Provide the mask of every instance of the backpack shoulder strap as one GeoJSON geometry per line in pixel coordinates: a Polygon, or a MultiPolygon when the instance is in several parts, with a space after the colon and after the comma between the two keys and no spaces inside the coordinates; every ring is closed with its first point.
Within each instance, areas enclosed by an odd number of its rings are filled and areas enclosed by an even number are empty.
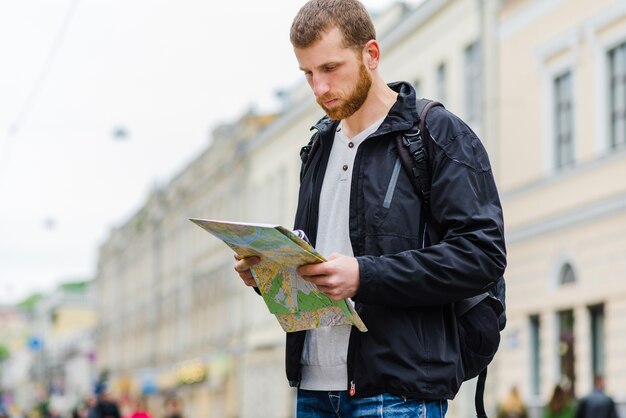
{"type": "Polygon", "coordinates": [[[397,137],[398,152],[402,162],[410,176],[411,181],[424,206],[428,209],[430,205],[431,177],[428,161],[428,151],[425,141],[429,141],[430,136],[426,124],[426,116],[431,108],[437,106],[443,106],[440,102],[425,99],[420,99],[417,103],[418,120],[412,128],[397,137]]]}
{"type": "Polygon", "coordinates": [[[422,204],[426,224],[431,224],[430,200],[431,192],[431,172],[428,160],[428,148],[424,141],[431,141],[430,136],[426,124],[426,118],[429,110],[434,107],[443,105],[439,102],[426,99],[421,99],[417,101],[417,107],[418,119],[412,128],[402,133],[396,137],[396,143],[399,157],[405,169],[409,174],[409,178],[422,204]]]}
{"type": "Polygon", "coordinates": [[[475,406],[477,418],[488,418],[485,410],[484,403],[484,395],[485,385],[487,374],[487,367],[480,372],[480,373],[477,379],[477,385],[475,395],[475,406]]]}
{"type": "Polygon", "coordinates": [[[301,182],[306,171],[309,166],[313,156],[319,146],[320,139],[320,133],[316,129],[308,144],[302,147],[300,151],[300,156],[302,163],[300,173],[300,180],[301,182]]]}

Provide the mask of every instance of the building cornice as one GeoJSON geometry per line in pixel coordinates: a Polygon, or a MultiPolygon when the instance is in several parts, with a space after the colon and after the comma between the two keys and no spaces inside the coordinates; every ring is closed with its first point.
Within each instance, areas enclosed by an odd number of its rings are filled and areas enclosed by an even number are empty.
{"type": "Polygon", "coordinates": [[[619,150],[615,150],[588,161],[576,165],[559,172],[556,172],[529,182],[517,187],[515,187],[500,193],[502,201],[508,201],[525,196],[562,182],[571,178],[583,175],[607,165],[616,163],[626,164],[626,148],[619,150]]]}
{"type": "Polygon", "coordinates": [[[579,226],[583,223],[605,218],[609,216],[621,213],[626,213],[626,193],[611,198],[589,204],[564,213],[560,213],[549,218],[507,232],[506,237],[507,244],[516,243],[567,228],[579,226]]]}

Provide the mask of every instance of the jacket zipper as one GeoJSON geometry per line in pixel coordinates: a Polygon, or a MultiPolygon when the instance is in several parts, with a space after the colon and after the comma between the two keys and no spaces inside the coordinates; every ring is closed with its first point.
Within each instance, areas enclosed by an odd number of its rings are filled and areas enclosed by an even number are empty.
{"type": "Polygon", "coordinates": [[[355,383],[354,380],[351,380],[350,383],[350,388],[349,393],[351,397],[355,395],[356,393],[355,383]]]}
{"type": "Polygon", "coordinates": [[[390,208],[391,203],[396,186],[401,166],[401,162],[399,157],[397,157],[393,170],[392,174],[385,196],[383,203],[383,208],[388,209],[390,208]]]}

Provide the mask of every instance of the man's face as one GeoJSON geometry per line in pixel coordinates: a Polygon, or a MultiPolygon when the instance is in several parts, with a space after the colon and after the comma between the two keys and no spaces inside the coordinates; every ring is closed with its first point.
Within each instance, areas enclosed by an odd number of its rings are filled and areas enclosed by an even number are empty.
{"type": "Polygon", "coordinates": [[[303,72],[316,97],[318,103],[331,119],[339,120],[347,118],[359,110],[367,98],[372,82],[371,74],[364,64],[361,55],[354,50],[343,46],[343,36],[337,28],[333,28],[323,35],[322,39],[310,46],[303,49],[295,48],[296,57],[303,72]]]}

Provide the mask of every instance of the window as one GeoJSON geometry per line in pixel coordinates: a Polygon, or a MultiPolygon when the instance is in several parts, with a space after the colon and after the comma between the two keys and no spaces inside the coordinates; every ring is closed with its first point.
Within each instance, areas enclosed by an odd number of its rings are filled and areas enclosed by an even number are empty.
{"type": "Polygon", "coordinates": [[[576,276],[573,268],[570,263],[565,263],[561,268],[559,276],[559,285],[564,286],[562,285],[567,285],[572,284],[576,282],[576,276]]]}
{"type": "Polygon", "coordinates": [[[464,77],[465,99],[465,113],[468,123],[475,126],[481,124],[482,116],[482,71],[481,48],[480,44],[477,40],[465,49],[465,73],[464,77]]]}
{"type": "Polygon", "coordinates": [[[554,107],[555,145],[555,164],[556,168],[562,168],[574,163],[573,131],[573,110],[572,77],[569,71],[554,78],[554,107]]]}
{"type": "Polygon", "coordinates": [[[437,72],[436,76],[437,82],[437,100],[444,102],[446,101],[446,67],[445,63],[441,63],[437,68],[437,72]]]}
{"type": "Polygon", "coordinates": [[[574,315],[572,310],[566,310],[558,312],[558,323],[559,335],[558,346],[559,368],[561,380],[570,383],[569,389],[571,394],[575,393],[574,389],[575,383],[575,368],[574,345],[574,315]]]}
{"type": "Polygon", "coordinates": [[[604,354],[604,340],[605,342],[604,333],[604,305],[595,305],[589,307],[590,324],[591,330],[590,334],[591,342],[591,356],[592,376],[605,375],[604,354]]]}
{"type": "Polygon", "coordinates": [[[626,42],[608,51],[609,67],[609,96],[610,134],[610,145],[613,149],[626,144],[626,42]]]}
{"type": "Polygon", "coordinates": [[[529,317],[530,333],[530,340],[531,384],[531,393],[534,395],[540,395],[541,383],[540,377],[541,363],[541,359],[540,355],[541,351],[540,326],[540,319],[539,315],[532,315],[529,317]]]}

